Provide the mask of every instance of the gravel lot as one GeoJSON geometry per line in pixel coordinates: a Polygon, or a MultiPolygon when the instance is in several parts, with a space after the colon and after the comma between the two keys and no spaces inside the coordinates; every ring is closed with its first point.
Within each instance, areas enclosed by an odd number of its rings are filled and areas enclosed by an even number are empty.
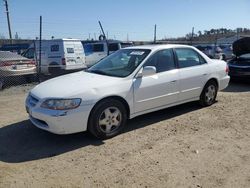
{"type": "Polygon", "coordinates": [[[87,133],[82,133],[64,136],[54,135],[36,128],[27,120],[27,115],[24,108],[24,100],[27,92],[33,85],[20,86],[0,91],[0,187],[105,187],[223,187],[250,188],[250,114],[249,110],[250,102],[250,84],[232,83],[226,90],[218,94],[218,102],[210,107],[202,108],[194,102],[141,116],[130,121],[124,133],[112,139],[103,141],[97,140],[87,133]]]}

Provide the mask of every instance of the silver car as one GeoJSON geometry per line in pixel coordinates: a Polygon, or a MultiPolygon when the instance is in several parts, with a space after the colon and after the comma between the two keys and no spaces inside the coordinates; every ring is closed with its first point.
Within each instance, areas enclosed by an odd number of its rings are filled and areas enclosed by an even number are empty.
{"type": "Polygon", "coordinates": [[[5,81],[11,77],[20,76],[26,76],[28,79],[28,77],[33,75],[36,74],[36,65],[35,61],[28,59],[20,55],[7,51],[0,51],[0,90],[4,84],[5,81]]]}

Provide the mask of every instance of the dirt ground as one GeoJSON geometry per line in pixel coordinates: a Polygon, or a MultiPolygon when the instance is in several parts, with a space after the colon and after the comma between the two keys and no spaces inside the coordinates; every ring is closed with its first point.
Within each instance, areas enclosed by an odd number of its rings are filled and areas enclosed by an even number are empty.
{"type": "Polygon", "coordinates": [[[130,120],[123,134],[111,139],[103,141],[97,140],[87,133],[82,133],[65,136],[54,135],[36,128],[27,119],[27,115],[24,108],[24,101],[28,91],[33,85],[16,87],[0,91],[0,187],[110,187],[204,187],[233,187],[238,188],[243,187],[250,188],[250,84],[232,83],[226,90],[218,94],[218,102],[210,107],[202,108],[194,102],[152,113],[130,120]]]}

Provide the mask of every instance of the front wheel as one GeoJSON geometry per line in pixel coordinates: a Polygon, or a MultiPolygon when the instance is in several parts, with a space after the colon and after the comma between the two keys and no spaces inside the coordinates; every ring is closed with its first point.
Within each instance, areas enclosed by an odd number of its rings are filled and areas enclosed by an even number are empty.
{"type": "Polygon", "coordinates": [[[215,81],[209,81],[205,86],[201,94],[200,99],[200,104],[203,106],[208,106],[212,105],[215,101],[216,100],[218,87],[215,81]]]}
{"type": "Polygon", "coordinates": [[[90,115],[90,116],[88,124],[88,129],[94,136],[98,138],[105,139],[113,137],[119,134],[126,124],[127,118],[127,112],[124,106],[120,101],[112,99],[108,99],[102,101],[95,106],[90,115]]]}

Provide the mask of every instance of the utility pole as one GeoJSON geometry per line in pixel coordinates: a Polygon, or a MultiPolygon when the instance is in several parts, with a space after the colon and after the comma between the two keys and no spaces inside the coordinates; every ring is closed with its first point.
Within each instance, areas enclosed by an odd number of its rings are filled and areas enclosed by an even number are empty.
{"type": "Polygon", "coordinates": [[[154,43],[156,43],[156,33],[157,25],[155,23],[154,32],[154,43]]]}
{"type": "Polygon", "coordinates": [[[194,32],[194,27],[192,27],[191,42],[191,46],[193,44],[193,40],[194,32]]]}
{"type": "Polygon", "coordinates": [[[239,40],[239,28],[236,29],[237,32],[236,37],[237,35],[237,40],[239,40]]]}
{"type": "Polygon", "coordinates": [[[108,32],[109,31],[106,31],[106,35],[107,39],[107,41],[109,37],[107,36],[109,35],[108,32]]]}
{"type": "Polygon", "coordinates": [[[12,35],[11,31],[10,20],[8,6],[8,1],[7,0],[3,0],[5,3],[7,18],[8,26],[9,34],[9,38],[11,42],[12,45],[12,35]]]}

